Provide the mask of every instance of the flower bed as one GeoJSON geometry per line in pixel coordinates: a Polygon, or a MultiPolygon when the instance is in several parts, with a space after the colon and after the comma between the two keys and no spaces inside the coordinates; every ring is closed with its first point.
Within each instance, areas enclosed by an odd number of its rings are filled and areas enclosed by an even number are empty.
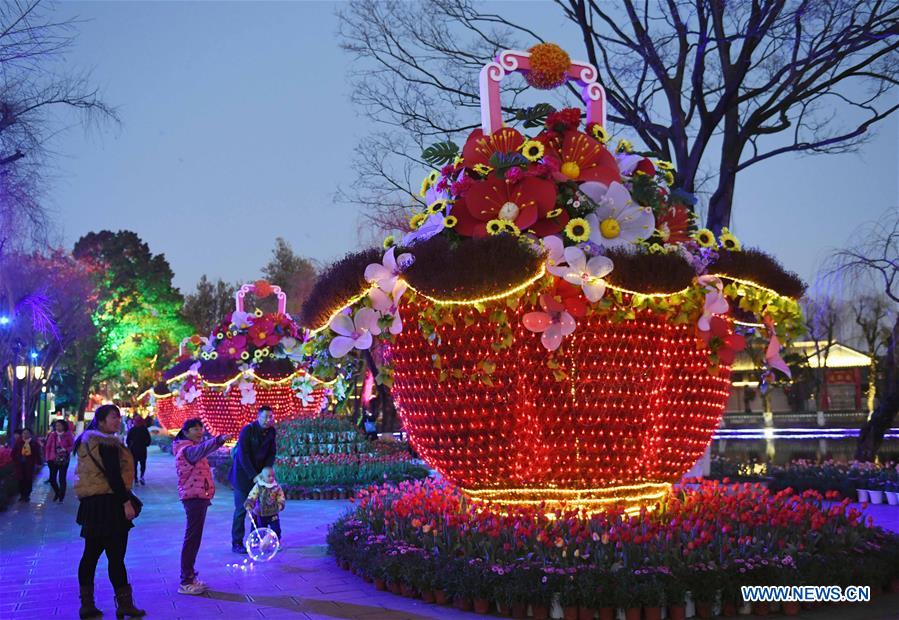
{"type": "Polygon", "coordinates": [[[728,481],[764,481],[770,491],[777,492],[788,488],[800,493],[811,489],[820,493],[836,492],[841,498],[899,505],[899,466],[894,463],[877,464],[852,461],[847,463],[828,461],[820,463],[798,460],[785,465],[738,463],[724,458],[714,458],[710,478],[728,481]]]}
{"type": "MultiPolygon", "coordinates": [[[[392,441],[368,441],[348,419],[336,417],[321,418],[292,420],[278,425],[278,453],[275,465],[276,476],[289,499],[333,499],[351,497],[356,489],[380,482],[398,482],[426,478],[430,471],[412,459],[407,445],[392,441]]],[[[222,450],[209,457],[218,482],[226,483],[232,462],[230,451],[222,450]]]]}
{"type": "Polygon", "coordinates": [[[540,507],[504,513],[473,509],[473,503],[455,488],[433,480],[370,488],[358,494],[358,508],[331,526],[327,540],[339,563],[381,586],[431,599],[455,600],[461,608],[496,603],[508,611],[531,606],[535,618],[543,615],[556,596],[565,609],[580,608],[590,619],[597,610],[670,607],[676,614],[688,596],[700,606],[719,602],[723,610],[741,603],[739,585],[870,585],[875,592],[888,583],[899,589],[899,537],[872,526],[847,500],[827,508],[822,495],[811,491],[798,495],[785,491],[774,495],[757,485],[727,485],[708,481],[668,496],[655,511],[629,516],[617,510],[585,517],[575,511],[546,514],[540,507]]]}

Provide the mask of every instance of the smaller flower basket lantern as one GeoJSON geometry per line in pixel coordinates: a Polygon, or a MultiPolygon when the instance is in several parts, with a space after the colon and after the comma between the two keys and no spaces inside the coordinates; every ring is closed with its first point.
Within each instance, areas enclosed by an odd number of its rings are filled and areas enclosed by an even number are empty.
{"type": "Polygon", "coordinates": [[[286,294],[278,287],[262,280],[242,285],[236,294],[236,310],[225,316],[208,337],[195,336],[182,342],[179,361],[164,374],[166,393],[154,387],[152,396],[156,401],[157,414],[166,428],[178,428],[188,417],[200,417],[211,433],[236,435],[244,425],[255,419],[258,409],[263,406],[271,407],[279,421],[318,415],[326,401],[328,385],[307,373],[301,362],[302,333],[286,311],[286,294]],[[259,299],[275,295],[278,302],[277,312],[245,311],[244,299],[250,292],[259,299]],[[193,344],[193,352],[188,351],[193,344]]]}
{"type": "Polygon", "coordinates": [[[604,93],[592,64],[572,60],[556,45],[542,44],[527,51],[506,50],[480,72],[482,127],[473,131],[461,149],[449,141],[424,150],[423,158],[437,167],[421,183],[421,211],[412,216],[406,234],[385,240],[385,250],[353,254],[323,272],[303,310],[302,322],[310,329],[310,364],[314,372],[337,365],[347,356],[376,347],[384,363],[377,376],[390,385],[405,430],[418,454],[470,497],[506,505],[564,504],[594,510],[621,504],[633,509],[656,503],[691,468],[709,444],[729,396],[731,363],[749,335],[767,339],[765,372],[790,373],[780,356],[781,340],[797,335],[803,326],[797,302],[805,285],[766,253],[743,247],[727,228],[717,233],[696,227],[692,196],[677,188],[673,164],[636,153],[625,139],[610,151],[605,123],[604,93]],[[583,131],[581,110],[538,105],[517,114],[533,136],[503,123],[499,83],[516,71],[536,88],[553,88],[572,80],[580,86],[587,113],[583,131]]]}

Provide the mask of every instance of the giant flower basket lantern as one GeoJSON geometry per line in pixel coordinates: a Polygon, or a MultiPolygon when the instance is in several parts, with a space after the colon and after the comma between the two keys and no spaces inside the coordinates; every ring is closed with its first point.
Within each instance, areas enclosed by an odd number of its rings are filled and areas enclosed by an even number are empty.
{"type": "Polygon", "coordinates": [[[425,151],[424,157],[439,166],[421,184],[422,211],[414,215],[399,247],[389,247],[382,260],[371,261],[372,251],[348,257],[323,274],[302,314],[310,330],[313,366],[331,367],[354,348],[379,348],[387,365],[379,374],[390,379],[401,419],[418,454],[471,497],[503,504],[567,503],[595,510],[620,502],[634,508],[656,502],[688,471],[710,442],[729,395],[731,363],[751,332],[770,338],[768,368],[790,372],[780,359],[780,341],[797,333],[802,323],[796,299],[804,290],[801,281],[759,250],[745,250],[726,228],[716,235],[693,224],[692,196],[676,189],[673,165],[638,153],[623,139],[613,153],[606,148],[604,97],[593,65],[571,60],[559,47],[545,43],[526,51],[504,51],[480,72],[482,128],[474,131],[460,150],[448,141],[425,151]],[[499,84],[511,72],[520,72],[537,88],[552,88],[574,79],[579,84],[587,110],[584,132],[579,110],[536,107],[519,114],[528,127],[543,126],[533,137],[503,124],[499,84]]]}
{"type": "Polygon", "coordinates": [[[200,417],[211,432],[235,435],[247,423],[254,419],[260,406],[269,406],[274,410],[276,419],[282,421],[300,417],[312,417],[318,414],[327,398],[327,385],[307,373],[301,362],[302,333],[286,311],[286,294],[278,287],[261,280],[256,282],[242,285],[236,293],[235,311],[227,315],[208,337],[195,336],[183,342],[178,362],[164,373],[165,383],[152,390],[151,396],[155,399],[157,415],[168,429],[178,428],[188,417],[200,417]],[[251,293],[259,300],[274,295],[278,304],[276,312],[267,314],[258,309],[249,312],[245,307],[245,297],[251,293]],[[184,348],[193,344],[196,348],[192,355],[184,348]]]}

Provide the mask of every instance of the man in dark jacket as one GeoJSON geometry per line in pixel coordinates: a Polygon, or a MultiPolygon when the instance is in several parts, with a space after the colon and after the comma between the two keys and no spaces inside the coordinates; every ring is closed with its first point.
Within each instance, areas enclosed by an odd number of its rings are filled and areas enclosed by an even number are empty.
{"type": "Polygon", "coordinates": [[[254,484],[253,479],[266,467],[273,467],[276,453],[276,431],[274,427],[274,412],[270,407],[264,406],[258,410],[258,420],[247,425],[241,431],[233,453],[233,462],[229,476],[229,480],[233,487],[235,507],[232,526],[232,550],[236,553],[247,553],[244,545],[246,509],[244,505],[254,484]]]}
{"type": "Polygon", "coordinates": [[[142,485],[146,485],[144,480],[147,458],[147,451],[152,442],[150,434],[145,421],[141,416],[135,414],[132,428],[127,432],[126,443],[135,461],[135,479],[142,485]],[[138,468],[141,470],[138,478],[138,468]]]}

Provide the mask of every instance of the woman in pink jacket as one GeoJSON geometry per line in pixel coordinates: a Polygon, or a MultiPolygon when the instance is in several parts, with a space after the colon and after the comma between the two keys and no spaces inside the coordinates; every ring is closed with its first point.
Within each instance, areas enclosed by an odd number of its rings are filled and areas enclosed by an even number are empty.
{"type": "Polygon", "coordinates": [[[200,418],[192,418],[185,421],[173,444],[173,451],[178,479],[179,497],[183,504],[186,516],[186,529],[181,555],[181,582],[178,592],[182,594],[202,594],[208,587],[196,577],[195,563],[201,541],[207,510],[215,493],[214,481],[207,456],[219,448],[230,438],[227,434],[201,441],[205,430],[200,418]]]}
{"type": "Polygon", "coordinates": [[[48,466],[50,474],[50,482],[55,494],[54,500],[62,503],[66,492],[66,485],[67,472],[74,443],[74,434],[69,430],[68,423],[64,420],[60,419],[54,422],[53,429],[47,436],[44,447],[44,459],[48,466]]]}

